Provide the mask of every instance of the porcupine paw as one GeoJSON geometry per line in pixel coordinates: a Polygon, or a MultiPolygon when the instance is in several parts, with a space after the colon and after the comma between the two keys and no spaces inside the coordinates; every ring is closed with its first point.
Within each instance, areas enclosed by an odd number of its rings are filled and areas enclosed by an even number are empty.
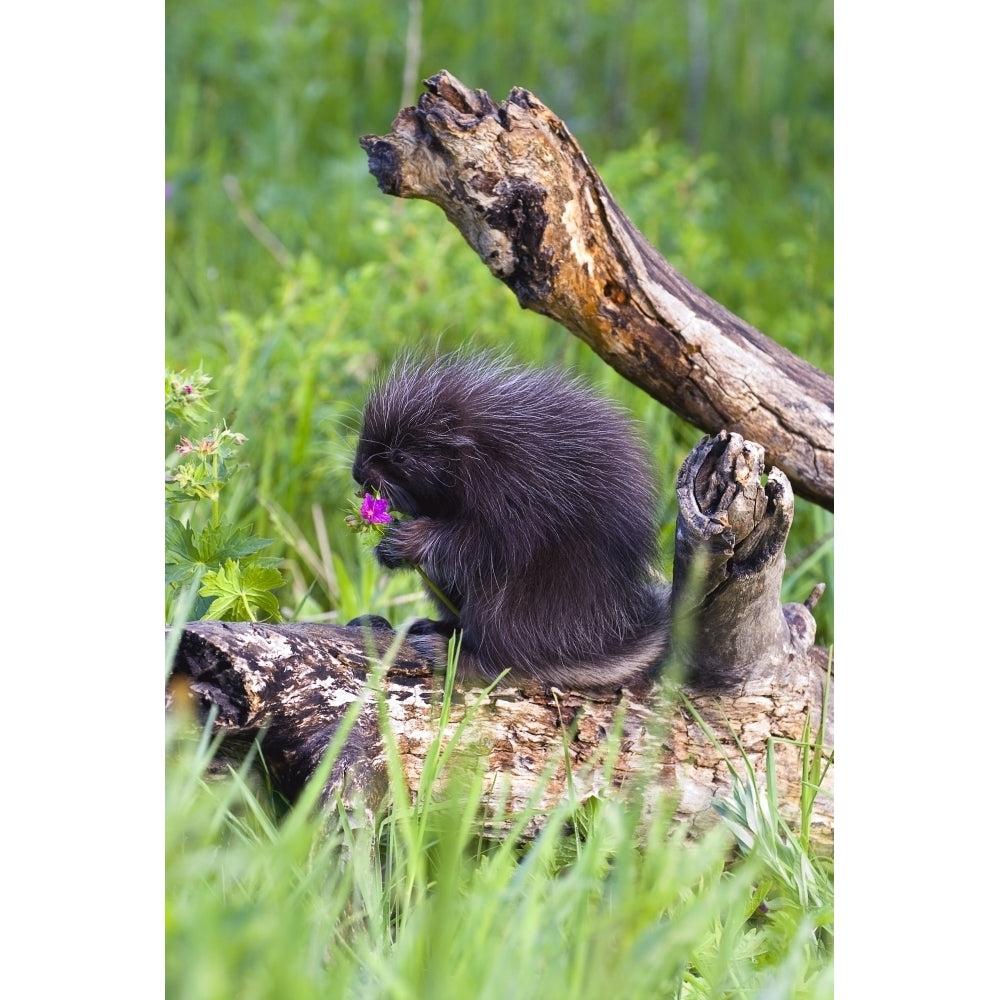
{"type": "Polygon", "coordinates": [[[374,630],[393,630],[392,624],[382,616],[366,614],[355,618],[351,620],[347,623],[347,627],[357,627],[368,628],[374,630]]]}
{"type": "Polygon", "coordinates": [[[374,550],[375,555],[379,563],[387,569],[395,569],[404,565],[407,561],[400,551],[397,540],[388,532],[383,540],[378,543],[374,550]]]}
{"type": "Polygon", "coordinates": [[[422,655],[434,661],[443,667],[447,661],[449,640],[453,630],[444,623],[424,618],[415,620],[407,629],[407,636],[411,646],[422,655]]]}

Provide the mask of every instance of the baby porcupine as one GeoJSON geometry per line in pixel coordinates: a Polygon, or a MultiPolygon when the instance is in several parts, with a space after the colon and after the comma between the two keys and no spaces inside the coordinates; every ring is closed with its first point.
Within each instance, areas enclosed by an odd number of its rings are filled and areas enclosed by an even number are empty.
{"type": "Polygon", "coordinates": [[[358,483],[388,499],[390,507],[411,517],[392,523],[374,551],[381,565],[391,568],[417,563],[458,610],[457,616],[431,594],[443,617],[437,622],[423,620],[410,630],[412,643],[443,664],[451,632],[462,630],[459,674],[494,678],[507,667],[517,676],[573,686],[614,686],[657,664],[666,644],[668,587],[654,573],[658,557],[655,497],[647,456],[634,437],[629,419],[616,407],[558,371],[517,368],[505,359],[484,355],[454,355],[431,361],[404,359],[372,391],[365,406],[353,474],[358,483]]]}

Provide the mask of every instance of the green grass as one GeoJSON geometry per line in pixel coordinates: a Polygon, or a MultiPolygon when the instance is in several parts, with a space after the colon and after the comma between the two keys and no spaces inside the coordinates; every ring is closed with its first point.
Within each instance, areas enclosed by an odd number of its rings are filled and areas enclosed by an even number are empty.
{"type": "MultiPolygon", "coordinates": [[[[485,840],[478,806],[483,777],[469,760],[456,767],[451,742],[439,737],[412,803],[402,780],[402,765],[389,738],[389,797],[373,823],[340,803],[325,811],[316,806],[324,768],[292,809],[267,794],[252,753],[226,776],[207,775],[213,740],[188,719],[172,715],[168,728],[166,865],[167,997],[275,997],[437,998],[650,997],[679,998],[737,997],[832,998],[832,883],[824,865],[766,809],[772,790],[737,794],[728,812],[730,823],[693,839],[675,819],[670,797],[644,795],[641,780],[629,795],[579,801],[571,794],[530,842],[515,833],[530,817],[528,810],[515,819],[514,832],[499,839],[485,840]],[[734,831],[743,849],[734,850],[734,831]]],[[[436,710],[447,719],[450,677],[436,710]]]]}
{"type": "MultiPolygon", "coordinates": [[[[277,561],[287,583],[276,593],[285,615],[339,622],[368,611],[398,620],[427,610],[415,577],[383,573],[342,521],[354,486],[349,471],[360,409],[372,373],[406,346],[505,348],[522,361],[573,366],[636,415],[660,474],[664,569],[671,568],[675,472],[700,433],[623,380],[562,328],[517,306],[435,207],[380,195],[356,138],[387,131],[403,98],[409,4],[180,0],[166,8],[166,175],[174,190],[166,206],[166,367],[212,375],[214,413],[247,440],[218,504],[221,521],[275,540],[261,554],[277,561]]],[[[676,827],[667,801],[648,817],[627,799],[566,808],[527,849],[515,839],[486,843],[479,835],[474,771],[455,767],[448,793],[411,804],[399,792],[375,828],[276,802],[253,769],[222,779],[205,775],[208,747],[186,723],[170,720],[167,771],[167,995],[174,997],[481,997],[492,996],[832,997],[831,884],[804,902],[787,866],[810,853],[776,827],[764,835],[786,851],[736,853],[724,832],[690,843],[676,827]]],[[[517,0],[501,6],[423,4],[417,80],[444,68],[500,100],[514,84],[527,87],[565,119],[623,207],[676,267],[723,304],[813,364],[833,372],[832,4],[810,0],[711,1],[701,4],[558,2],[542,6],[517,0]]],[[[816,612],[821,643],[834,643],[833,515],[799,500],[788,548],[785,600],[803,600],[818,580],[828,585],[816,612]]],[[[197,605],[174,599],[167,618],[181,620],[197,605]]],[[[171,513],[197,522],[201,514],[176,506],[171,513]]]]}

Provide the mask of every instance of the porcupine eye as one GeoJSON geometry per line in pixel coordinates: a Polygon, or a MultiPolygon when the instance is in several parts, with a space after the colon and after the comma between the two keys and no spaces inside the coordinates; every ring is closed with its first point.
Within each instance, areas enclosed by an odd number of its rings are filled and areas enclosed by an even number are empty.
{"type": "Polygon", "coordinates": [[[418,466],[413,456],[408,452],[399,448],[390,448],[385,457],[385,469],[386,477],[397,485],[403,487],[415,495],[419,495],[420,480],[418,466]]]}

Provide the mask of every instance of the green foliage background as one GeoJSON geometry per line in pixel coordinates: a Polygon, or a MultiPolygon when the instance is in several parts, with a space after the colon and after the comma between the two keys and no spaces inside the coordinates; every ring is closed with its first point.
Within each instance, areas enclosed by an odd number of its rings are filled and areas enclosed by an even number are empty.
{"type": "MultiPolygon", "coordinates": [[[[304,616],[380,612],[418,590],[410,579],[381,579],[364,569],[357,540],[341,529],[357,417],[371,373],[405,345],[501,346],[528,362],[555,362],[583,370],[602,390],[628,404],[643,425],[663,483],[662,521],[666,571],[672,550],[674,476],[698,432],[625,382],[561,327],[518,306],[433,205],[384,197],[370,176],[358,136],[386,132],[401,104],[411,4],[358,5],[325,0],[231,4],[217,0],[176,0],[167,6],[166,173],[173,190],[166,207],[167,363],[176,370],[198,366],[213,376],[217,412],[249,439],[242,456],[253,471],[226,497],[225,519],[253,522],[258,535],[278,539],[266,554],[284,556],[289,587],[280,596],[283,609],[304,616]],[[240,219],[240,198],[284,247],[277,259],[240,219]]],[[[820,2],[557,2],[550,4],[422,4],[416,82],[443,67],[501,100],[513,85],[526,86],[564,118],[633,220],[682,272],[718,300],[806,359],[832,373],[832,4],[820,2]]],[[[821,641],[833,642],[832,516],[799,500],[789,553],[786,599],[802,600],[820,578],[829,586],[818,608],[821,641]]],[[[390,617],[420,609],[396,605],[390,617]]]]}
{"type": "MultiPolygon", "coordinates": [[[[727,307],[815,365],[833,372],[833,6],[831,0],[604,0],[486,3],[398,2],[169,0],[166,9],[166,367],[211,374],[214,412],[247,438],[239,454],[247,468],[233,477],[220,501],[222,520],[276,540],[263,553],[278,560],[288,584],[277,593],[285,616],[340,621],[367,611],[396,619],[425,610],[415,577],[383,574],[342,522],[354,485],[349,475],[358,417],[371,374],[403,347],[501,347],[527,362],[554,362],[583,371],[599,389],[628,405],[642,425],[663,485],[661,516],[666,572],[671,566],[675,471],[700,433],[623,380],[562,327],[520,308],[433,205],[386,198],[370,176],[358,136],[387,132],[398,109],[419,96],[419,81],[443,68],[501,101],[514,85],[527,87],[566,121],[624,209],[679,270],[727,307]],[[250,211],[278,243],[270,247],[247,226],[250,211]],[[415,72],[406,77],[409,32],[415,72]]],[[[360,933],[371,971],[367,981],[350,942],[335,948],[316,928],[319,910],[339,920],[326,886],[317,889],[313,842],[299,828],[276,827],[246,798],[231,790],[206,799],[195,781],[168,789],[168,955],[168,984],[177,996],[236,995],[220,970],[239,967],[240,995],[323,996],[330,963],[350,966],[354,995],[426,996],[396,961],[399,938],[378,943],[360,933]],[[279,916],[289,883],[299,885],[311,908],[294,906],[295,920],[279,916]],[[306,922],[305,940],[279,931],[306,922]],[[211,959],[227,942],[243,952],[211,959]],[[280,938],[287,953],[257,949],[280,938]],[[216,868],[220,839],[226,842],[225,866],[216,868]]],[[[718,852],[682,862],[674,847],[633,858],[616,829],[614,854],[640,936],[654,866],[695,866],[671,891],[701,901],[698,975],[659,980],[661,996],[762,995],[765,967],[784,976],[781,996],[833,996],[822,949],[802,945],[799,919],[770,917],[764,929],[722,918],[732,894],[718,852]]],[[[799,499],[788,552],[785,599],[803,600],[817,580],[828,584],[817,613],[822,643],[833,644],[833,516],[799,499]]],[[[638,938],[615,959],[597,935],[573,949],[575,996],[597,996],[608,983],[639,982],[625,964],[654,946],[638,938]],[[597,954],[607,966],[602,978],[592,975],[597,954]]],[[[606,921],[625,904],[567,890],[567,914],[582,903],[606,921]]],[[[569,925],[557,925],[547,953],[553,962],[569,925]]],[[[344,892],[363,892],[372,873],[354,875],[344,892]]],[[[464,970],[480,984],[488,955],[464,970]]],[[[528,946],[516,956],[525,977],[533,960],[528,946]]],[[[167,618],[191,611],[168,601],[167,618]]],[[[494,927],[478,910],[469,920],[494,927]]]]}

